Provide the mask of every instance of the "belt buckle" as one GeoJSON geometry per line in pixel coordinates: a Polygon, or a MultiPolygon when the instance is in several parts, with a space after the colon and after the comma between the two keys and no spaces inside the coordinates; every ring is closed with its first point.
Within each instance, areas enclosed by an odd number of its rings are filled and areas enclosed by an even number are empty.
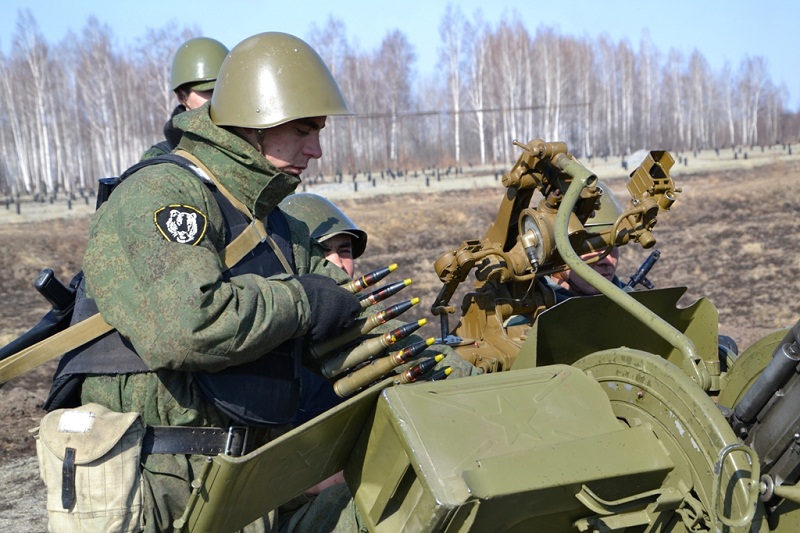
{"type": "Polygon", "coordinates": [[[224,454],[237,457],[245,454],[249,430],[247,426],[229,426],[227,436],[224,454]],[[240,440],[241,446],[237,453],[234,447],[236,436],[243,433],[240,440]]]}

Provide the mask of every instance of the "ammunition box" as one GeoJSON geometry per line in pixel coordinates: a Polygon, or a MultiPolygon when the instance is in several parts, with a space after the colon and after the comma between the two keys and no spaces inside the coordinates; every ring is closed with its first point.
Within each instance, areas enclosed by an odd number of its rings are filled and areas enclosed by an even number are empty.
{"type": "Polygon", "coordinates": [[[574,531],[574,521],[596,514],[581,503],[580,494],[609,501],[658,489],[674,465],[649,428],[629,428],[618,421],[600,385],[581,371],[571,366],[556,366],[386,388],[378,399],[373,424],[367,426],[344,472],[369,531],[574,531]]]}

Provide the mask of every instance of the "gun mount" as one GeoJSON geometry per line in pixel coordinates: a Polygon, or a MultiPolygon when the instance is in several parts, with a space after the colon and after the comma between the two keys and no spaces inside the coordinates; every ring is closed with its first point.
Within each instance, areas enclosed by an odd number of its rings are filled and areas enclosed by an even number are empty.
{"type": "Polygon", "coordinates": [[[592,252],[602,252],[594,261],[602,259],[615,247],[635,242],[648,249],[657,243],[652,233],[659,212],[671,208],[679,193],[668,174],[675,160],[665,151],[651,152],[642,164],[631,173],[628,187],[631,197],[627,209],[622,208],[612,194],[601,186],[597,177],[567,152],[566,144],[534,140],[526,144],[514,143],[524,151],[514,166],[502,179],[506,190],[495,220],[482,239],[462,243],[458,249],[444,254],[433,265],[443,285],[432,307],[432,314],[440,316],[443,331],[449,329],[447,315],[455,312],[455,307],[449,304],[459,285],[473,272],[476,282],[461,304],[461,319],[452,334],[462,340],[456,348],[464,358],[488,372],[511,368],[532,324],[540,313],[555,304],[552,293],[542,278],[570,267],[604,293],[609,293],[603,282],[578,256],[592,252]],[[611,221],[601,230],[587,223],[597,217],[611,221]],[[569,191],[574,191],[570,206],[561,210],[569,191]],[[541,197],[535,207],[530,207],[536,193],[541,197]],[[558,243],[559,234],[567,237],[558,243]]]}

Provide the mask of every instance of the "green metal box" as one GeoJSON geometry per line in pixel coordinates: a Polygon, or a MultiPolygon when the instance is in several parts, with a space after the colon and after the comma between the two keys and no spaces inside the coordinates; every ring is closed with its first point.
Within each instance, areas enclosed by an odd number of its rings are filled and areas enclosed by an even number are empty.
{"type": "Polygon", "coordinates": [[[659,488],[674,466],[650,429],[624,427],[613,414],[608,399],[597,382],[573,366],[556,365],[548,367],[387,388],[379,396],[371,427],[369,422],[344,471],[365,524],[373,531],[574,531],[575,520],[595,514],[580,502],[597,499],[613,500],[659,488]]]}

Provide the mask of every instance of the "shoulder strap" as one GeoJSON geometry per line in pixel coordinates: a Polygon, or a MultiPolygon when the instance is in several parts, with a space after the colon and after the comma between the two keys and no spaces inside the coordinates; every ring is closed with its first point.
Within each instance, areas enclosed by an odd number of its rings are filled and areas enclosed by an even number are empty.
{"type": "Polygon", "coordinates": [[[251,222],[246,229],[223,250],[224,254],[220,254],[224,264],[229,268],[234,265],[257,245],[263,242],[267,242],[287,273],[292,274],[293,270],[285,256],[273,239],[269,235],[263,221],[255,217],[249,209],[229,192],[199,159],[182,149],[178,149],[174,154],[193,162],[212,181],[223,196],[239,211],[247,217],[251,222]],[[235,258],[231,264],[227,263],[235,258]]]}
{"type": "Polygon", "coordinates": [[[155,148],[166,154],[171,152],[173,148],[171,144],[168,140],[165,139],[153,145],[153,148],[155,148]]]}
{"type": "Polygon", "coordinates": [[[36,343],[0,361],[0,385],[28,371],[115,329],[106,323],[98,313],[82,321],[36,343]]]}
{"type": "MultiPolygon", "coordinates": [[[[98,313],[10,356],[0,362],[0,385],[38,366],[78,347],[115,329],[105,322],[98,313]]],[[[226,270],[235,265],[257,245],[265,240],[269,243],[289,274],[291,269],[285,257],[267,233],[264,224],[258,219],[258,226],[254,222],[218,254],[226,270]]],[[[139,162],[123,173],[117,180],[117,184],[141,168],[158,163],[171,162],[191,171],[202,180],[211,180],[224,194],[227,192],[201,162],[186,152],[181,151],[181,155],[167,154],[139,162]]]]}
{"type": "Polygon", "coordinates": [[[209,181],[198,168],[185,158],[169,153],[157,155],[153,157],[139,161],[127,169],[118,176],[98,179],[99,183],[96,204],[96,209],[100,207],[110,196],[114,189],[124,180],[137,171],[145,167],[153,165],[167,162],[175,164],[190,171],[201,180],[209,181]]]}

